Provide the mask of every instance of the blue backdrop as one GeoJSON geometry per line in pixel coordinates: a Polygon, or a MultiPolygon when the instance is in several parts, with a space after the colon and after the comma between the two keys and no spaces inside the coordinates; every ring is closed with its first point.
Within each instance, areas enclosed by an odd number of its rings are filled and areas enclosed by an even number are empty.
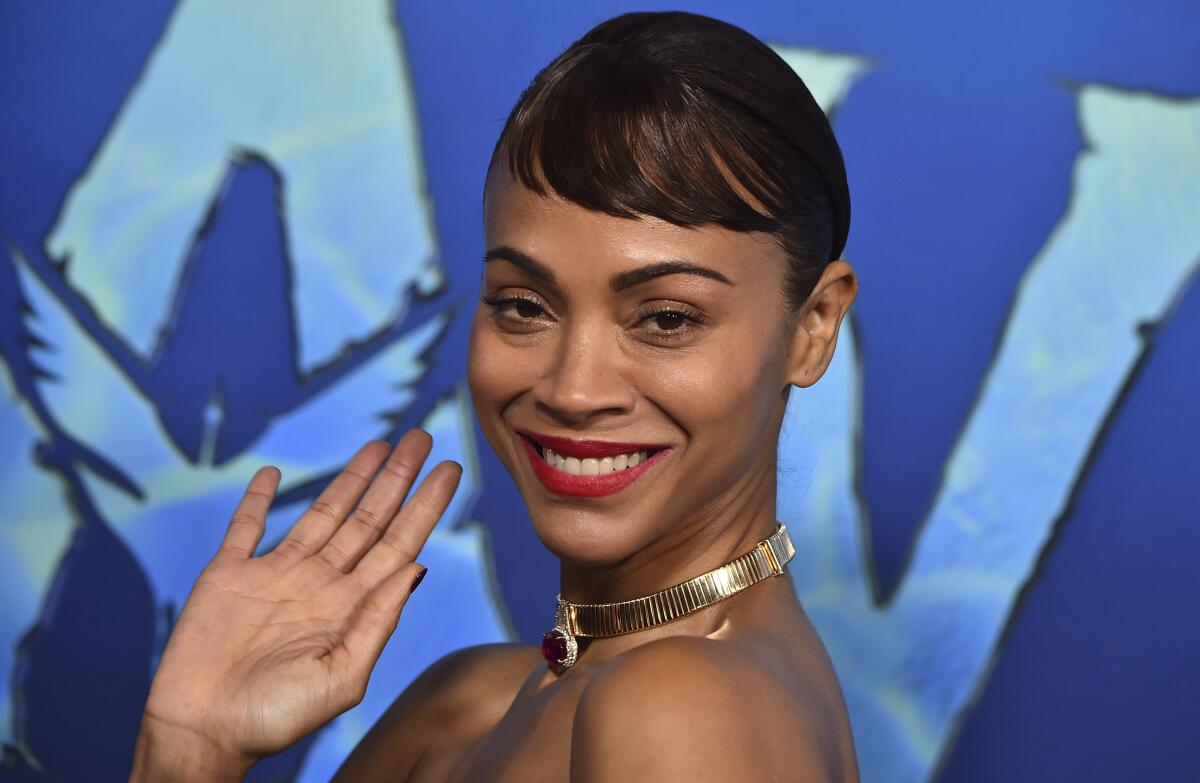
{"type": "MultiPolygon", "coordinates": [[[[272,541],[361,441],[421,424],[435,433],[436,457],[464,462],[464,487],[421,558],[431,572],[377,668],[364,703],[297,747],[255,767],[253,780],[323,780],[412,676],[450,648],[497,639],[534,640],[552,618],[557,569],[532,534],[518,495],[472,425],[463,381],[467,325],[480,278],[482,174],[509,107],[535,72],[589,27],[633,4],[179,0],[122,7],[62,0],[0,9],[0,386],[0,732],[3,780],[122,780],[127,773],[142,702],[172,620],[254,467],[269,462],[284,470],[284,493],[269,522],[272,541]]],[[[863,285],[833,366],[817,387],[793,394],[781,447],[780,512],[799,543],[792,576],[840,671],[866,781],[1195,780],[1200,773],[1200,489],[1197,339],[1200,323],[1200,6],[1187,2],[902,3],[683,3],[741,25],[770,44],[801,74],[832,119],[847,160],[855,216],[846,253],[863,285]]]]}

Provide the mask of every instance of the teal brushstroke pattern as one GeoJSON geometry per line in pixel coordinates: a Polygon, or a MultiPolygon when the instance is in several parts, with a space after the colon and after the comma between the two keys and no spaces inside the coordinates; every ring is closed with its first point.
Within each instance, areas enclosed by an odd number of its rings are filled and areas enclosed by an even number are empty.
{"type": "MultiPolygon", "coordinates": [[[[73,187],[47,244],[53,256],[70,259],[66,278],[114,332],[145,357],[169,314],[193,235],[218,193],[230,161],[245,147],[259,151],[288,182],[283,192],[295,319],[302,368],[326,361],[348,344],[400,319],[408,303],[402,292],[432,290],[441,279],[403,50],[386,3],[324,4],[180,2],[160,43],[85,174],[73,187]]],[[[387,435],[392,417],[412,402],[427,370],[421,354],[442,333],[445,315],[434,319],[376,352],[305,405],[276,418],[250,449],[218,465],[204,453],[196,463],[184,458],[167,437],[155,409],[18,253],[12,258],[31,311],[27,319],[42,343],[30,350],[47,373],[37,387],[60,428],[113,462],[145,492],[139,499],[84,469],[84,483],[102,517],[142,562],[161,607],[179,607],[216,543],[245,482],[259,464],[276,464],[284,473],[284,490],[329,475],[366,439],[387,435]]],[[[460,384],[421,422],[437,443],[427,466],[452,458],[465,467],[461,489],[420,558],[430,574],[379,662],[364,701],[324,730],[307,754],[301,779],[325,779],[413,676],[451,649],[509,638],[490,584],[481,527],[462,522],[480,483],[466,389],[460,384]]],[[[73,517],[59,482],[31,459],[41,423],[26,407],[3,407],[2,482],[20,502],[6,509],[0,560],[7,600],[0,621],[0,665],[9,673],[17,640],[33,624],[71,530],[73,517]]],[[[264,542],[276,540],[302,509],[296,504],[273,509],[264,542]]],[[[10,679],[0,681],[3,716],[1,739],[12,740],[10,679]]],[[[214,405],[210,427],[215,436],[222,411],[214,405]]]]}
{"type": "MultiPolygon", "coordinates": [[[[85,470],[85,485],[104,518],[134,551],[146,572],[161,604],[180,607],[197,575],[211,555],[247,479],[260,464],[275,464],[282,469],[286,486],[330,473],[365,440],[385,434],[381,415],[403,403],[403,388],[422,372],[416,356],[437,323],[382,352],[307,408],[280,419],[255,447],[223,465],[187,462],[172,448],[148,403],[78,326],[51,293],[22,264],[21,281],[36,317],[37,333],[48,346],[34,353],[40,364],[57,379],[40,385],[63,430],[83,442],[93,444],[137,481],[146,494],[140,501],[85,470]],[[338,427],[313,426],[312,415],[339,404],[338,427]]],[[[460,387],[423,422],[437,444],[426,469],[446,458],[465,466],[461,489],[420,557],[430,571],[419,600],[408,607],[398,632],[384,652],[362,704],[340,718],[320,736],[305,762],[316,778],[326,777],[412,678],[444,653],[465,646],[508,639],[508,633],[488,582],[481,528],[471,525],[456,527],[478,486],[473,430],[465,390],[460,387]]],[[[28,459],[15,460],[14,480],[51,485],[53,490],[37,495],[19,494],[38,504],[4,531],[18,545],[0,550],[0,569],[9,574],[27,574],[30,580],[13,593],[28,599],[6,607],[5,632],[18,635],[32,624],[59,551],[66,543],[72,514],[61,499],[62,490],[28,459]]],[[[272,509],[264,542],[276,541],[302,510],[299,504],[272,509]]],[[[33,439],[33,423],[12,429],[33,439]]]]}
{"type": "Polygon", "coordinates": [[[848,700],[864,781],[922,781],[932,776],[974,694],[981,688],[1015,604],[1081,475],[1086,458],[1146,347],[1139,330],[1164,319],[1200,260],[1200,101],[1175,100],[1088,84],[1077,91],[1078,113],[1087,144],[1075,163],[1073,199],[1049,240],[1024,274],[996,357],[982,384],[978,401],[948,461],[940,491],[915,544],[907,570],[895,594],[881,605],[873,588],[864,513],[854,485],[861,384],[853,329],[844,330],[831,370],[815,387],[793,392],[781,445],[780,515],[795,531],[798,554],[792,570],[798,593],[830,651],[848,700]]]}
{"type": "Polygon", "coordinates": [[[46,244],[53,257],[70,260],[68,280],[88,297],[103,319],[141,355],[148,356],[167,317],[188,247],[224,177],[232,152],[249,148],[265,156],[288,183],[283,203],[294,270],[294,293],[301,366],[307,370],[337,354],[348,341],[363,338],[395,319],[405,303],[401,295],[413,281],[430,290],[440,275],[406,57],[387,1],[360,2],[183,0],[175,10],[168,27],[86,173],[73,187],[46,244]]]}

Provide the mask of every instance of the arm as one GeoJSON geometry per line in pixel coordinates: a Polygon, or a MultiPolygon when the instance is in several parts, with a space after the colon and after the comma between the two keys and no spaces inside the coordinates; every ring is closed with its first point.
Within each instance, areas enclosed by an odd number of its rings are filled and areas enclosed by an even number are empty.
{"type": "Polygon", "coordinates": [[[154,781],[158,783],[183,783],[187,781],[204,781],[208,783],[223,783],[242,780],[256,759],[249,757],[242,757],[216,745],[208,738],[188,728],[168,725],[156,720],[152,716],[144,715],[135,750],[131,781],[154,781]]]}
{"type": "Polygon", "coordinates": [[[572,734],[571,778],[582,783],[627,783],[631,780],[695,780],[828,781],[843,780],[832,741],[819,713],[772,676],[721,641],[677,637],[632,651],[595,676],[581,697],[572,734]]]}

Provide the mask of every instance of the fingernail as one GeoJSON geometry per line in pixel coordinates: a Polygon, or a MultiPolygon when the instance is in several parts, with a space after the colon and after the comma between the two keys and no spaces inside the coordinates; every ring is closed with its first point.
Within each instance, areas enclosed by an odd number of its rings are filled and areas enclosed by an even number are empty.
{"type": "Polygon", "coordinates": [[[428,568],[422,567],[421,571],[416,576],[410,588],[410,595],[413,593],[422,581],[428,572],[428,568]]]}

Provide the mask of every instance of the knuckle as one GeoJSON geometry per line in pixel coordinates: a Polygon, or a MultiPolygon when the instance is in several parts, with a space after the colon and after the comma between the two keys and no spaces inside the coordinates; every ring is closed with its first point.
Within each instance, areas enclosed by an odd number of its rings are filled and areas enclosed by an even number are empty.
{"type": "Polygon", "coordinates": [[[407,505],[411,508],[413,512],[423,517],[435,517],[440,516],[442,509],[441,505],[437,503],[430,497],[428,493],[419,493],[412,498],[407,505]]]}
{"type": "Polygon", "coordinates": [[[378,513],[368,508],[359,507],[354,513],[352,518],[357,522],[377,532],[381,530],[383,526],[383,522],[378,513]]]}
{"type": "Polygon", "coordinates": [[[311,506],[311,510],[334,521],[339,521],[340,517],[336,509],[329,502],[318,499],[311,506]]]}
{"type": "Polygon", "coordinates": [[[323,560],[332,567],[343,572],[350,559],[348,554],[331,542],[322,549],[320,555],[323,560]]]}
{"type": "Polygon", "coordinates": [[[302,556],[307,555],[309,550],[308,545],[300,539],[291,536],[287,536],[280,542],[280,547],[302,556]]]}
{"type": "Polygon", "coordinates": [[[398,461],[394,463],[390,462],[383,467],[383,471],[403,481],[412,481],[417,471],[411,463],[404,461],[398,461]]]}
{"type": "Polygon", "coordinates": [[[388,530],[381,539],[383,544],[403,554],[407,553],[400,534],[392,530],[388,530]]]}
{"type": "Polygon", "coordinates": [[[255,516],[244,512],[238,512],[233,515],[230,522],[230,528],[245,527],[249,527],[256,530],[260,527],[259,519],[255,516]]]}

